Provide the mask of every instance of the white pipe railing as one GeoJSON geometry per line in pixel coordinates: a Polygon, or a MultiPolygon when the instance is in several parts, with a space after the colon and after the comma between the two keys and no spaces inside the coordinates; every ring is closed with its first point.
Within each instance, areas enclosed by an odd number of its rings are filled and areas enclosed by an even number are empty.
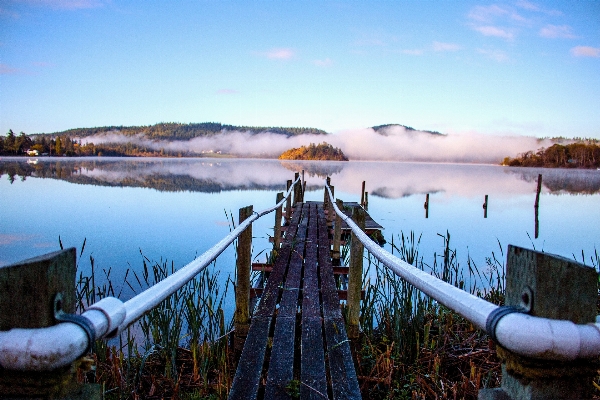
{"type": "Polygon", "coordinates": [[[580,358],[592,358],[600,356],[600,323],[576,324],[570,321],[536,317],[512,310],[500,307],[475,296],[441,280],[411,265],[388,252],[373,241],[347,216],[338,208],[328,185],[325,186],[332,205],[337,215],[347,224],[358,239],[371,254],[396,274],[429,296],[473,323],[477,327],[485,331],[503,347],[512,352],[527,357],[551,360],[574,360],[580,358]]]}
{"type": "MultiPolygon", "coordinates": [[[[254,213],[235,228],[224,238],[203,254],[173,274],[125,302],[113,297],[107,297],[91,305],[80,317],[86,319],[86,324],[91,326],[92,334],[96,339],[113,337],[121,332],[182,287],[210,264],[251,224],[260,217],[270,213],[283,205],[300,179],[299,177],[292,184],[282,200],[273,207],[254,213]]],[[[0,367],[11,370],[25,370],[36,371],[51,370],[69,365],[84,354],[91,344],[89,335],[83,327],[71,322],[63,322],[50,327],[34,329],[22,329],[18,328],[0,332],[0,367]]]]}

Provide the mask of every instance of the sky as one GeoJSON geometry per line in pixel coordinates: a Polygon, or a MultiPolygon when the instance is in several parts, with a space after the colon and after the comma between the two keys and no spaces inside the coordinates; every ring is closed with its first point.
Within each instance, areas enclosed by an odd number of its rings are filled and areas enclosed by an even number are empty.
{"type": "Polygon", "coordinates": [[[0,132],[48,133],[79,127],[149,125],[161,122],[219,122],[225,124],[255,126],[314,127],[335,133],[394,123],[453,135],[600,137],[600,1],[355,1],[220,1],[0,0],[0,132]]]}

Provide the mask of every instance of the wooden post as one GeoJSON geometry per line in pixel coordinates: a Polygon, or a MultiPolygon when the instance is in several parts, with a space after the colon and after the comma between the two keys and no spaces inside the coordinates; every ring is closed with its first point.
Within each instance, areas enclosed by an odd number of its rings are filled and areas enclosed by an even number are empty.
{"type": "MultiPolygon", "coordinates": [[[[297,182],[294,187],[294,195],[293,204],[301,203],[302,201],[301,196],[302,188],[302,184],[301,182],[297,182]]],[[[296,182],[296,181],[300,175],[298,174],[300,173],[295,173],[294,182],[296,182]]]]}
{"type": "Polygon", "coordinates": [[[362,181],[361,199],[360,204],[360,205],[364,207],[365,197],[365,181],[362,181]]]}
{"type": "Polygon", "coordinates": [[[368,194],[370,193],[366,192],[365,193],[365,199],[364,208],[367,212],[368,210],[368,194]]]}
{"type": "Polygon", "coordinates": [[[488,196],[486,193],[484,200],[483,208],[484,210],[484,218],[487,218],[488,204],[488,196]]]}
{"type": "MultiPolygon", "coordinates": [[[[286,227],[289,223],[291,218],[292,199],[292,195],[290,194],[287,198],[286,202],[285,217],[285,223],[286,227]]],[[[292,180],[288,180],[286,184],[287,188],[286,193],[290,188],[292,184],[292,180]]]]}
{"type": "Polygon", "coordinates": [[[326,177],[326,186],[324,192],[324,210],[329,210],[329,197],[327,189],[327,186],[330,186],[331,182],[330,177],[326,177]]]}
{"type": "MultiPolygon", "coordinates": [[[[348,312],[347,331],[349,339],[357,339],[359,336],[360,304],[361,298],[364,246],[352,232],[351,239],[351,248],[350,263],[348,281],[348,291],[347,298],[348,312]]],[[[359,207],[353,207],[352,220],[358,225],[360,229],[364,231],[365,225],[365,213],[363,209],[359,207]]]]}
{"type": "MultiPolygon", "coordinates": [[[[342,220],[340,216],[336,214],[334,226],[333,244],[332,257],[332,262],[333,266],[340,266],[340,258],[341,254],[340,250],[341,240],[341,228],[342,220]]],[[[343,212],[343,201],[339,199],[336,199],[336,204],[339,209],[343,212]]]]}
{"type": "MultiPolygon", "coordinates": [[[[594,322],[596,317],[597,287],[598,275],[594,269],[562,257],[520,248],[510,245],[508,249],[506,279],[506,305],[519,307],[534,316],[554,319],[569,320],[577,324],[584,324],[594,322]]],[[[592,383],[597,371],[597,360],[554,361],[531,359],[513,354],[497,345],[497,353],[502,361],[502,388],[481,390],[479,394],[479,400],[504,399],[578,399],[591,398],[593,388],[592,383]]]]}
{"type": "Polygon", "coordinates": [[[428,218],[429,208],[429,194],[426,194],[426,199],[424,204],[425,212],[425,218],[428,218]]]}
{"type": "Polygon", "coordinates": [[[534,206],[535,218],[535,238],[537,239],[539,235],[539,202],[542,185],[542,174],[539,174],[538,177],[537,186],[536,197],[534,206]]]}
{"type": "MultiPolygon", "coordinates": [[[[76,270],[76,248],[69,248],[0,268],[0,330],[4,331],[16,328],[31,329],[55,326],[54,305],[56,294],[62,294],[62,311],[71,314],[75,312],[76,300],[75,286],[76,270]]],[[[0,397],[5,396],[12,399],[25,398],[44,398],[101,399],[101,385],[77,385],[77,372],[80,360],[69,366],[50,371],[22,371],[0,370],[0,397]]]]}
{"type": "MultiPolygon", "coordinates": [[[[282,212],[282,208],[280,205],[275,211],[274,239],[274,249],[275,255],[278,251],[280,247],[281,239],[281,228],[282,212]]],[[[284,195],[281,191],[276,196],[276,205],[283,200],[284,195]]]]}
{"type": "MultiPolygon", "coordinates": [[[[250,297],[250,281],[251,259],[252,229],[252,225],[249,225],[245,231],[241,233],[238,238],[237,249],[236,274],[237,278],[236,291],[236,307],[234,315],[234,326],[235,330],[234,343],[235,350],[241,351],[243,347],[249,329],[250,321],[249,303],[250,297]]],[[[238,225],[252,215],[253,211],[253,205],[239,209],[239,220],[238,225]]]]}
{"type": "Polygon", "coordinates": [[[304,203],[304,197],[306,189],[305,172],[306,171],[302,170],[302,178],[301,183],[302,181],[301,189],[302,187],[301,194],[301,202],[304,203]]]}
{"type": "MultiPolygon", "coordinates": [[[[335,211],[333,208],[333,203],[329,201],[327,204],[327,223],[328,229],[332,227],[333,226],[333,222],[335,218],[335,211]]],[[[334,186],[330,186],[331,192],[333,197],[335,198],[335,188],[334,186]]]]}

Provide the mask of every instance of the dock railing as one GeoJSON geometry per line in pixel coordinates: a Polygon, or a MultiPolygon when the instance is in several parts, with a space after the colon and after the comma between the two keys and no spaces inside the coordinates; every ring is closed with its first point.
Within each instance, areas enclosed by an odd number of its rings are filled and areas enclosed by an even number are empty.
{"type": "MultiPolygon", "coordinates": [[[[194,278],[217,258],[231,243],[250,229],[253,222],[263,216],[277,210],[281,219],[281,209],[287,200],[289,213],[290,197],[294,192],[294,203],[303,200],[300,174],[296,172],[294,181],[288,181],[287,193],[278,193],[276,206],[254,213],[251,206],[241,209],[240,213],[250,210],[232,231],[207,251],[168,277],[125,302],[115,297],[106,297],[91,305],[80,315],[73,314],[75,306],[75,288],[76,252],[74,248],[64,250],[3,267],[0,274],[0,397],[8,395],[12,398],[33,396],[54,398],[67,395],[71,389],[64,382],[73,380],[74,372],[72,366],[87,353],[97,339],[115,337],[194,278]],[[2,392],[8,387],[12,388],[10,393],[2,392]]],[[[92,395],[81,394],[81,399],[92,395]]],[[[250,261],[246,268],[250,270],[250,261]]],[[[239,335],[236,331],[236,341],[239,335]]]]}
{"type": "MultiPolygon", "coordinates": [[[[509,245],[506,278],[506,305],[498,306],[443,281],[407,263],[384,249],[365,234],[359,225],[361,209],[355,211],[355,221],[343,213],[338,206],[343,203],[335,200],[328,179],[325,188],[329,206],[352,230],[352,240],[358,240],[369,253],[397,275],[424,293],[469,321],[477,328],[486,332],[497,345],[497,353],[502,361],[502,388],[484,389],[479,392],[479,399],[525,399],[560,398],[571,399],[590,398],[593,390],[592,380],[597,373],[600,350],[600,325],[597,321],[596,303],[598,298],[598,274],[594,269],[564,258],[509,245]]],[[[348,333],[358,330],[358,317],[352,315],[354,310],[360,310],[360,296],[352,296],[348,293],[348,333]]],[[[350,282],[354,279],[362,279],[362,271],[349,271],[348,287],[361,288],[362,282],[350,282]]],[[[362,268],[362,263],[353,263],[351,254],[350,268],[362,268]]],[[[358,257],[364,258],[363,252],[359,250],[358,257]]]]}

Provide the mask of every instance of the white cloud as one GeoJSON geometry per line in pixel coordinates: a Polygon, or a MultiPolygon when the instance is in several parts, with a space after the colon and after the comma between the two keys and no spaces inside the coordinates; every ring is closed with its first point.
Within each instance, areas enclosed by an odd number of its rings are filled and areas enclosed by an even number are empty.
{"type": "Polygon", "coordinates": [[[489,6],[476,6],[469,12],[468,17],[470,19],[481,22],[492,22],[495,18],[509,14],[509,11],[497,5],[491,5],[489,6]]]}
{"type": "Polygon", "coordinates": [[[489,36],[498,37],[510,40],[514,39],[514,33],[511,32],[505,29],[494,26],[477,26],[473,28],[473,29],[479,32],[485,36],[489,36]]]}
{"type": "Polygon", "coordinates": [[[489,58],[498,62],[505,62],[509,60],[509,58],[507,54],[503,51],[499,50],[495,50],[477,49],[477,52],[489,58]]]}
{"type": "Polygon", "coordinates": [[[20,72],[21,71],[17,69],[9,66],[10,65],[2,64],[0,62],[0,75],[3,75],[16,74],[20,72]]]}
{"type": "Polygon", "coordinates": [[[333,66],[333,60],[329,59],[331,58],[327,58],[323,60],[314,60],[313,64],[319,67],[329,67],[333,66]]]}
{"type": "Polygon", "coordinates": [[[72,10],[81,9],[87,9],[100,7],[104,5],[104,2],[99,0],[25,0],[26,3],[37,6],[44,6],[56,9],[72,10]]]}
{"type": "Polygon", "coordinates": [[[576,57],[589,57],[600,58],[600,48],[596,47],[586,46],[576,46],[571,49],[571,54],[576,57]]]}
{"type": "Polygon", "coordinates": [[[403,55],[404,54],[413,55],[422,55],[424,52],[424,50],[420,49],[404,49],[406,50],[402,50],[403,55]]]}
{"type": "Polygon", "coordinates": [[[577,36],[573,34],[571,27],[567,25],[563,25],[559,26],[549,24],[544,27],[540,29],[539,34],[541,37],[550,38],[577,38],[577,36]]]}
{"type": "Polygon", "coordinates": [[[284,60],[293,58],[295,55],[295,51],[289,48],[275,48],[270,50],[265,53],[266,57],[270,59],[275,59],[284,60]]]}
{"type": "Polygon", "coordinates": [[[447,43],[434,41],[432,47],[435,52],[456,51],[460,50],[461,46],[457,44],[453,43],[447,43]]]}
{"type": "Polygon", "coordinates": [[[225,89],[221,89],[217,90],[216,94],[226,95],[230,95],[239,94],[239,91],[234,89],[230,89],[224,88],[225,89]]]}

